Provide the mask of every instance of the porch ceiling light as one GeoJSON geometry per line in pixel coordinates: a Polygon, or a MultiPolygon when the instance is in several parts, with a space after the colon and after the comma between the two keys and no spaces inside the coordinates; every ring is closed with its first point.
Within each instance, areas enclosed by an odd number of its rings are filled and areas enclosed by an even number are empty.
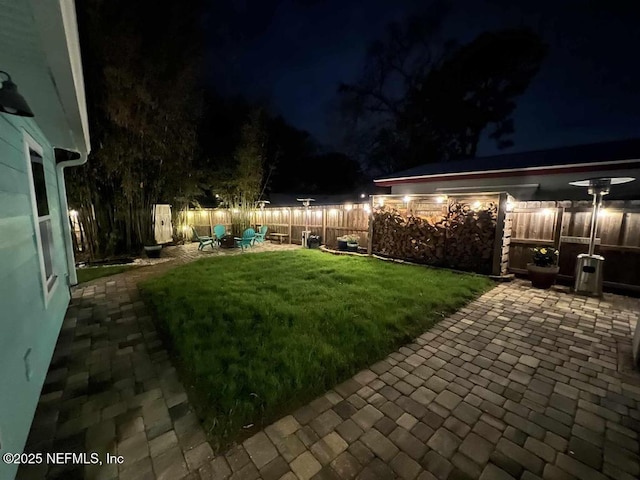
{"type": "Polygon", "coordinates": [[[6,80],[0,77],[0,84],[3,86],[0,89],[0,112],[27,117],[33,117],[34,115],[23,96],[18,91],[17,85],[11,81],[11,76],[6,72],[0,71],[0,76],[6,76],[6,80]]]}

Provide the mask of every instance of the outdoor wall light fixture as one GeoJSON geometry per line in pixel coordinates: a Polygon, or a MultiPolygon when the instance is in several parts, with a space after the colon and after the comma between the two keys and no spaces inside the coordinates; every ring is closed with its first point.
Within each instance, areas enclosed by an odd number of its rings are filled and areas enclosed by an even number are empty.
{"type": "Polygon", "coordinates": [[[345,206],[345,210],[347,211],[351,211],[353,207],[354,206],[350,204],[346,204],[345,206]]]}
{"type": "Polygon", "coordinates": [[[0,83],[2,87],[0,90],[0,111],[6,113],[19,116],[29,117],[33,117],[34,115],[23,96],[18,91],[17,85],[11,81],[11,77],[6,71],[0,71],[0,83]],[[2,76],[6,76],[6,79],[2,79],[2,76]]]}
{"type": "Polygon", "coordinates": [[[605,209],[601,209],[598,213],[598,217],[603,218],[601,217],[606,217],[608,215],[608,211],[605,209]]]}
{"type": "Polygon", "coordinates": [[[403,201],[406,203],[408,203],[410,201],[410,197],[407,195],[403,197],[403,201]]]}
{"type": "Polygon", "coordinates": [[[446,197],[444,196],[440,196],[436,198],[436,202],[440,204],[444,203],[446,199],[446,197]]]}

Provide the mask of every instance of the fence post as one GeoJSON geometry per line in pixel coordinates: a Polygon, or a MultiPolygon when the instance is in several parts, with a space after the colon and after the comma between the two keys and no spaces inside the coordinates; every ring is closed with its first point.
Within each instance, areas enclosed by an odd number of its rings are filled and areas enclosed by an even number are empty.
{"type": "Polygon", "coordinates": [[[326,206],[322,206],[322,241],[326,246],[326,215],[327,211],[326,206]]]}
{"type": "Polygon", "coordinates": [[[368,227],[368,236],[367,249],[367,253],[370,257],[372,255],[373,233],[373,197],[371,194],[369,197],[369,204],[368,227]]]}
{"type": "Polygon", "coordinates": [[[289,216],[289,230],[288,232],[289,244],[292,244],[292,207],[288,208],[289,216]]]}
{"type": "Polygon", "coordinates": [[[507,199],[508,194],[503,192],[499,194],[496,228],[494,243],[492,265],[492,275],[499,276],[502,274],[501,268],[503,253],[505,226],[507,199]]]}
{"type": "MultiPolygon", "coordinates": [[[[554,248],[559,250],[560,247],[564,215],[564,207],[556,207],[556,221],[554,227],[554,248]]],[[[557,206],[557,201],[556,204],[557,206]]]]}

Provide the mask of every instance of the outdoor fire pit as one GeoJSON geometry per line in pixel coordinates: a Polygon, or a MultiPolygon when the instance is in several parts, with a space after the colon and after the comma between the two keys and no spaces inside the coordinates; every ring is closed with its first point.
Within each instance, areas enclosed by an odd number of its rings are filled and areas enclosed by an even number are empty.
{"type": "Polygon", "coordinates": [[[220,238],[220,247],[223,248],[235,248],[236,246],[236,241],[234,236],[232,235],[224,235],[224,236],[220,238]]]}

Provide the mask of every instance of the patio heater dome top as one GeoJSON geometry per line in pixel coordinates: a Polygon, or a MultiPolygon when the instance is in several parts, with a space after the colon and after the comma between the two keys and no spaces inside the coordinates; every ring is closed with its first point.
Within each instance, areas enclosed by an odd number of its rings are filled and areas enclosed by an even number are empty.
{"type": "Polygon", "coordinates": [[[630,182],[636,179],[632,177],[605,177],[603,178],[595,178],[578,181],[570,182],[569,184],[574,186],[587,187],[592,186],[593,183],[599,181],[604,181],[609,180],[611,185],[621,184],[630,182]]]}
{"type": "Polygon", "coordinates": [[[612,185],[623,184],[636,180],[632,177],[602,177],[600,178],[594,178],[571,182],[568,183],[573,186],[584,187],[588,187],[588,193],[592,195],[600,194],[605,195],[609,193],[610,187],[612,185]]]}
{"type": "Polygon", "coordinates": [[[295,200],[302,202],[303,206],[307,207],[311,204],[309,203],[315,201],[315,199],[311,198],[298,198],[295,200]]]}

